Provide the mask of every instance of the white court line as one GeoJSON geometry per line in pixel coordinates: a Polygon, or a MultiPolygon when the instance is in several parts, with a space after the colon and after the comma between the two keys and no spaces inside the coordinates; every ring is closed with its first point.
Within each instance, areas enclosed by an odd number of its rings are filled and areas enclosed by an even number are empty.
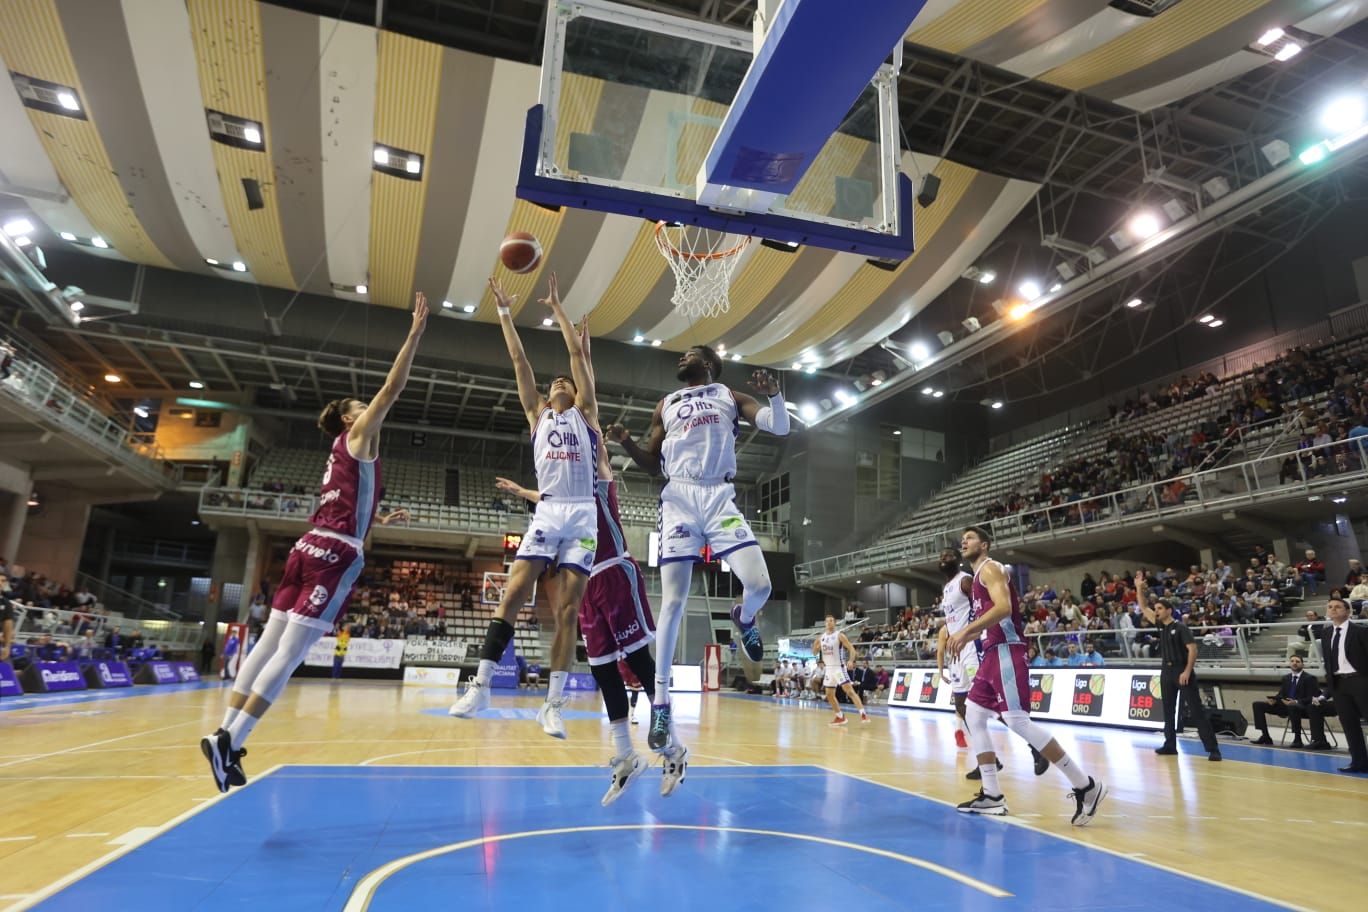
{"type": "Polygon", "coordinates": [[[104,837],[110,835],[108,832],[93,832],[89,833],[75,833],[65,834],[65,838],[89,838],[104,837]]]}
{"type": "Polygon", "coordinates": [[[22,836],[0,837],[0,842],[13,842],[35,840],[37,837],[33,835],[26,835],[22,836]]]}
{"type": "MultiPolygon", "coordinates": [[[[1039,828],[1021,820],[1010,816],[984,818],[987,820],[1005,825],[1020,827],[1097,851],[1134,861],[1156,869],[1200,882],[1254,899],[1302,912],[1313,912],[1308,907],[1300,906],[1226,883],[1143,858],[1137,858],[1123,852],[1068,835],[1039,828]]],[[[955,803],[877,781],[864,776],[818,765],[829,772],[863,781],[873,785],[894,790],[949,807],[956,807],[955,803]]]]}
{"type": "Polygon", "coordinates": [[[11,760],[0,764],[1,768],[81,751],[95,747],[145,735],[164,731],[193,724],[200,724],[199,720],[191,720],[154,729],[141,731],[126,735],[102,740],[47,753],[11,760]]]}
{"type": "MultiPolygon", "coordinates": [[[[120,839],[130,837],[134,832],[145,836],[141,840],[124,844],[74,871],[54,881],[36,892],[24,895],[19,902],[7,907],[0,912],[21,912],[50,897],[66,887],[123,856],[149,841],[229,796],[232,792],[219,794],[156,827],[142,827],[125,834],[120,839]]],[[[241,788],[249,788],[281,768],[279,763],[255,777],[241,788]]]]}

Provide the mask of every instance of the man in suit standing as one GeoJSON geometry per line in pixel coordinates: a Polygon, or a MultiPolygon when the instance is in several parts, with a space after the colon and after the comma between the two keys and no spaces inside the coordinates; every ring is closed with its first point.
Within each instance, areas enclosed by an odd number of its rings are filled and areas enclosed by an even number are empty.
{"type": "Polygon", "coordinates": [[[1254,725],[1262,734],[1254,743],[1262,745],[1274,744],[1268,732],[1266,717],[1267,713],[1290,718],[1294,727],[1295,735],[1292,747],[1303,748],[1301,720],[1309,715],[1308,710],[1312,698],[1319,694],[1319,688],[1314,676],[1304,671],[1302,657],[1293,655],[1289,661],[1290,673],[1284,676],[1277,694],[1269,701],[1260,701],[1253,704],[1254,725]]]}
{"type": "Polygon", "coordinates": [[[1327,676],[1327,685],[1334,699],[1338,715],[1351,755],[1351,765],[1341,768],[1341,772],[1368,773],[1368,752],[1360,723],[1361,718],[1368,718],[1368,629],[1352,624],[1349,619],[1349,605],[1342,598],[1330,599],[1327,610],[1329,625],[1323,633],[1322,646],[1327,676]]]}

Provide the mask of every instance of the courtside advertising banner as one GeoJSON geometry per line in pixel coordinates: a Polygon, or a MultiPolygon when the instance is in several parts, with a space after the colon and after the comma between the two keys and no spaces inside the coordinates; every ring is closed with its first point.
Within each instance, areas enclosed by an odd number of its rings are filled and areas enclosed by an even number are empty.
{"type": "Polygon", "coordinates": [[[79,667],[76,662],[37,662],[36,664],[47,692],[69,691],[86,689],[87,685],[79,667]]]}
{"type": "Polygon", "coordinates": [[[6,662],[0,662],[0,697],[19,696],[23,694],[23,690],[11,665],[6,662]]]}
{"type": "Polygon", "coordinates": [[[430,638],[417,637],[404,640],[403,659],[404,665],[427,665],[460,664],[465,661],[468,645],[467,640],[452,638],[430,638]]]}
{"type": "Polygon", "coordinates": [[[148,663],[157,684],[164,684],[177,683],[180,679],[178,674],[173,664],[169,662],[158,661],[148,663]]]}
{"type": "Polygon", "coordinates": [[[196,682],[200,681],[200,676],[197,669],[193,663],[189,662],[177,662],[173,664],[179,681],[184,683],[189,682],[196,682]]]}
{"type": "Polygon", "coordinates": [[[413,685],[433,687],[447,687],[458,688],[462,669],[456,668],[405,665],[403,683],[407,685],[413,685]]]}
{"type": "MultiPolygon", "coordinates": [[[[1157,672],[1132,669],[1037,667],[1030,670],[1031,717],[1045,721],[1053,720],[1154,730],[1162,729],[1162,709],[1159,701],[1157,672]]],[[[896,668],[891,675],[892,686],[888,706],[953,711],[949,687],[940,686],[934,668],[896,668]]]]}
{"type": "Polygon", "coordinates": [[[93,663],[101,687],[105,688],[120,687],[131,687],[133,683],[133,676],[126,663],[119,661],[97,661],[93,663]]]}
{"type": "MultiPolygon", "coordinates": [[[[343,664],[344,668],[389,669],[399,669],[401,664],[405,641],[394,639],[373,639],[352,637],[343,664]]],[[[332,668],[337,637],[325,636],[316,641],[305,656],[305,665],[332,668]]]]}

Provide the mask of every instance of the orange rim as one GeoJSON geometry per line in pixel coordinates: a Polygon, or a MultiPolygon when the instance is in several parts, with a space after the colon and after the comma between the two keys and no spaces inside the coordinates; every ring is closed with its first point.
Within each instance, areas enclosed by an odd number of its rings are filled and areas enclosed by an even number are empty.
{"type": "Polygon", "coordinates": [[[733,247],[726,250],[709,253],[692,253],[679,250],[670,240],[664,230],[670,225],[664,221],[658,221],[655,231],[657,242],[662,248],[668,248],[671,255],[690,260],[711,260],[722,259],[737,255],[742,250],[751,242],[751,237],[747,236],[742,238],[740,242],[733,247]]]}

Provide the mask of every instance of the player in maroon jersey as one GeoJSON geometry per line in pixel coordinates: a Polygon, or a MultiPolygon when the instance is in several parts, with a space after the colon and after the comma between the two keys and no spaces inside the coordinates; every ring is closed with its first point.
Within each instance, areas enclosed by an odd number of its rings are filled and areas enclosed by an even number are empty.
{"type": "Polygon", "coordinates": [[[983,634],[981,663],[967,697],[966,718],[970,743],[976,754],[983,787],[975,797],[957,806],[961,812],[1004,816],[1008,809],[998,782],[997,758],[986,724],[1000,714],[1007,727],[1034,747],[1070,780],[1076,807],[1071,823],[1084,827],[1091,822],[1108,790],[1104,783],[1085,774],[1046,730],[1029,718],[1030,692],[1023,619],[1016,590],[1002,564],[988,557],[992,534],[984,527],[970,526],[962,533],[961,552],[974,568],[971,593],[972,609],[970,623],[948,639],[947,648],[954,655],[983,634]]]}
{"type": "MultiPolygon", "coordinates": [[[[343,611],[364,565],[364,542],[370,530],[382,492],[378,446],[383,421],[405,387],[430,309],[421,291],[415,297],[411,328],[383,386],[369,403],[350,398],[329,402],[319,417],[319,427],[334,438],[323,477],[317,509],[311,517],[312,529],[298,540],[289,555],[266,626],[254,650],[246,657],[234,683],[220,729],[200,741],[219,791],[246,783],[240,760],[245,752],[243,744],[257,723],[276,700],[312,645],[331,629],[343,611]]],[[[407,511],[397,510],[380,518],[381,525],[408,517],[407,511]]]]}

